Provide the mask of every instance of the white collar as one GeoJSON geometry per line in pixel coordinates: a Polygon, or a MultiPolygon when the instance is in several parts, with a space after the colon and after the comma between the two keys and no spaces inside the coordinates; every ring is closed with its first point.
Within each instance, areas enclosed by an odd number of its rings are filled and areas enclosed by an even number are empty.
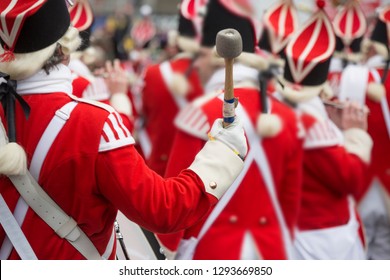
{"type": "MultiPolygon", "coordinates": [[[[255,69],[244,65],[239,63],[233,64],[233,81],[234,85],[246,81],[251,81],[258,85],[258,76],[259,72],[255,69]]],[[[223,89],[225,80],[225,68],[221,68],[216,70],[209,80],[205,86],[205,92],[208,93],[223,89]]]]}
{"type": "Polygon", "coordinates": [[[17,81],[17,93],[21,95],[30,94],[43,94],[57,92],[62,92],[68,94],[72,94],[73,90],[72,85],[72,79],[71,72],[68,67],[62,64],[59,64],[49,71],[49,75],[43,70],[41,70],[35,74],[25,79],[17,81]]]}
{"type": "Polygon", "coordinates": [[[325,108],[325,106],[322,101],[320,97],[317,96],[305,102],[300,102],[297,104],[298,110],[314,116],[316,119],[321,120],[329,119],[329,117],[325,108]]]}

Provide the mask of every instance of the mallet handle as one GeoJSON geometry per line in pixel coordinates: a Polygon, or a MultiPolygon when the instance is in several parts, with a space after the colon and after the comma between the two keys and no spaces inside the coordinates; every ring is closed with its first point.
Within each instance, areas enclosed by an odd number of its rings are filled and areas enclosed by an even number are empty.
{"type": "Polygon", "coordinates": [[[234,120],[234,105],[235,97],[234,99],[233,77],[233,59],[225,59],[225,86],[224,95],[223,116],[224,119],[223,123],[223,127],[225,127],[232,123],[234,120]]]}

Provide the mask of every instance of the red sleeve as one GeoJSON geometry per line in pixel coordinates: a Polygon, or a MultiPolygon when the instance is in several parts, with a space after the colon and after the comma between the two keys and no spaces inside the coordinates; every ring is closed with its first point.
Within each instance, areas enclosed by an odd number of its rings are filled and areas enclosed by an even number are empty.
{"type": "Polygon", "coordinates": [[[186,133],[179,130],[176,133],[174,141],[169,159],[166,170],[165,176],[166,178],[176,176],[184,169],[189,167],[194,160],[196,155],[203,147],[205,143],[202,139],[196,138],[186,133]]]}
{"type": "MultiPolygon", "coordinates": [[[[205,143],[203,140],[193,137],[190,135],[179,130],[176,134],[174,142],[172,148],[165,175],[165,178],[176,176],[184,169],[189,167],[193,161],[197,153],[201,150],[205,143]]],[[[176,251],[181,239],[182,239],[184,232],[180,231],[175,233],[169,234],[157,234],[158,238],[161,244],[167,248],[172,251],[176,251]]]]}
{"type": "Polygon", "coordinates": [[[165,233],[177,231],[184,229],[192,225],[205,215],[208,211],[217,201],[215,197],[206,193],[202,182],[198,176],[190,170],[185,170],[177,177],[168,179],[164,179],[148,168],[142,158],[136,151],[133,145],[120,148],[99,154],[96,166],[97,181],[102,194],[107,199],[131,220],[140,225],[154,232],[165,233]]]}
{"type": "Polygon", "coordinates": [[[335,192],[343,195],[347,195],[351,194],[355,196],[363,189],[365,177],[368,172],[368,167],[360,158],[353,154],[348,153],[343,146],[335,146],[326,148],[318,149],[306,150],[304,155],[305,165],[305,170],[312,178],[316,178],[322,185],[326,185],[335,192]]]}

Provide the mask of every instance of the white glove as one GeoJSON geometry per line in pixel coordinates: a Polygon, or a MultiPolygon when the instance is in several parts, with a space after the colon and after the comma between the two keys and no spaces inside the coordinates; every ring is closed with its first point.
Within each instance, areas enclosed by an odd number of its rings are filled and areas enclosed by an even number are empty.
{"type": "Polygon", "coordinates": [[[237,116],[232,124],[225,128],[224,129],[222,125],[223,119],[216,119],[208,135],[211,141],[219,141],[225,144],[231,149],[239,156],[244,159],[247,153],[248,149],[246,138],[244,132],[243,126],[239,118],[237,116]]]}

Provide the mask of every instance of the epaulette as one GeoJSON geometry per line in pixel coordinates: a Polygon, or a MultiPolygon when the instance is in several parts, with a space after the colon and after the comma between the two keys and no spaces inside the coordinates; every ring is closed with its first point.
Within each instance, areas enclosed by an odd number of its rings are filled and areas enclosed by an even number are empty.
{"type": "Polygon", "coordinates": [[[216,91],[209,94],[203,96],[196,99],[181,110],[175,119],[174,122],[177,128],[189,134],[204,140],[208,140],[207,134],[211,127],[208,118],[207,114],[202,109],[203,105],[205,104],[220,94],[221,94],[221,91],[216,91]]]}
{"type": "Polygon", "coordinates": [[[331,120],[327,119],[321,121],[317,121],[310,127],[306,129],[306,132],[304,144],[304,148],[307,149],[321,148],[342,145],[343,143],[343,136],[341,132],[331,120]]]}

